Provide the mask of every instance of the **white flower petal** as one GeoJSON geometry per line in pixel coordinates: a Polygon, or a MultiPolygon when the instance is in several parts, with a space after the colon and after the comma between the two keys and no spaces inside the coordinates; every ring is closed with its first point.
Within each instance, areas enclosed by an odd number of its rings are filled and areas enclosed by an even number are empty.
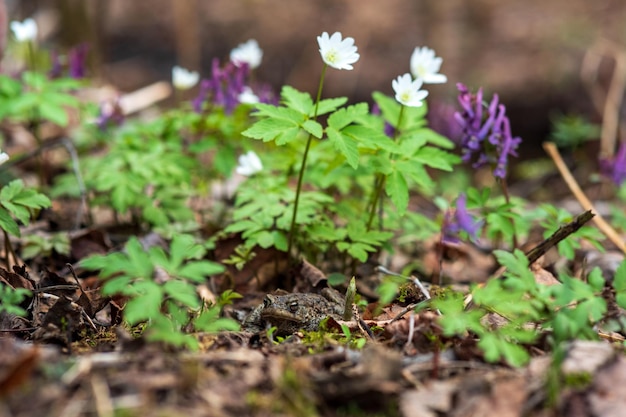
{"type": "Polygon", "coordinates": [[[320,55],[325,63],[330,66],[337,69],[343,69],[352,70],[353,68],[352,64],[356,63],[359,60],[360,56],[357,52],[354,39],[350,37],[343,39],[340,32],[336,32],[329,36],[327,32],[323,32],[322,35],[317,37],[320,55]]]}
{"type": "Polygon", "coordinates": [[[9,155],[5,152],[0,152],[0,165],[4,164],[6,162],[10,159],[9,155]]]}
{"type": "Polygon", "coordinates": [[[422,85],[422,81],[420,78],[413,80],[411,74],[407,73],[406,74],[399,76],[394,80],[392,80],[392,86],[394,90],[396,100],[403,105],[411,107],[417,107],[422,106],[424,100],[428,94],[428,92],[420,89],[422,85]]]}
{"type": "Polygon", "coordinates": [[[236,168],[236,172],[241,175],[250,176],[254,174],[263,170],[263,166],[261,161],[257,154],[252,151],[250,151],[245,154],[239,156],[238,160],[239,164],[236,168]]]}
{"type": "Polygon", "coordinates": [[[236,66],[240,66],[243,64],[247,64],[251,70],[252,69],[259,67],[263,56],[263,52],[256,40],[251,39],[246,42],[239,45],[230,52],[230,59],[236,66]]]}
{"type": "Polygon", "coordinates": [[[23,22],[15,21],[11,22],[10,25],[12,31],[17,41],[21,42],[32,41],[36,39],[38,31],[37,23],[31,18],[26,18],[23,22]]]}
{"type": "Polygon", "coordinates": [[[249,86],[245,86],[243,90],[238,96],[238,101],[241,103],[250,104],[254,104],[259,103],[259,98],[253,91],[249,86]]]}
{"type": "Polygon", "coordinates": [[[181,90],[186,90],[191,88],[198,83],[199,79],[199,72],[193,72],[179,66],[174,66],[172,70],[172,82],[175,88],[181,90]]]}
{"type": "Polygon", "coordinates": [[[435,51],[427,47],[418,48],[418,46],[412,53],[410,61],[410,67],[412,75],[416,78],[422,79],[424,83],[434,84],[447,82],[447,76],[438,73],[440,69],[443,59],[435,56],[435,51]]]}

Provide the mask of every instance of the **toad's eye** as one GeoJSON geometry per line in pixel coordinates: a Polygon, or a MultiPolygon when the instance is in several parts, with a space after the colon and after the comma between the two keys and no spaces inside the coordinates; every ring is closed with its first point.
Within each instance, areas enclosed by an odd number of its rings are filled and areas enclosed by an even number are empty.
{"type": "Polygon", "coordinates": [[[298,310],[298,303],[297,301],[293,301],[289,303],[289,310],[294,313],[298,310]]]}
{"type": "Polygon", "coordinates": [[[263,301],[263,306],[266,308],[270,306],[271,304],[271,299],[270,301],[269,297],[265,297],[263,301]]]}

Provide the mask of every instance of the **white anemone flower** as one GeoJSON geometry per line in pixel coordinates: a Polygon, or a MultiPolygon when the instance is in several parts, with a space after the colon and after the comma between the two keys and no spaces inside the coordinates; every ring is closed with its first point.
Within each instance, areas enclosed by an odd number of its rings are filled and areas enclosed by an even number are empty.
{"type": "Polygon", "coordinates": [[[230,60],[238,67],[243,64],[247,64],[251,70],[260,66],[263,56],[263,52],[258,43],[254,38],[247,41],[247,42],[240,44],[230,52],[230,60]]]}
{"type": "Polygon", "coordinates": [[[10,157],[9,156],[6,152],[0,152],[0,165],[1,165],[8,161],[10,157]]]}
{"type": "Polygon", "coordinates": [[[411,74],[407,73],[400,76],[396,79],[392,81],[392,86],[394,90],[396,100],[403,105],[411,107],[419,107],[423,104],[422,100],[428,95],[428,92],[420,89],[422,85],[422,81],[420,78],[413,80],[411,74]]]}
{"type": "Polygon", "coordinates": [[[245,86],[242,91],[238,96],[238,100],[240,103],[249,104],[254,104],[259,103],[259,98],[253,91],[249,86],[245,86]]]}
{"type": "Polygon", "coordinates": [[[422,79],[425,84],[435,84],[447,82],[447,77],[439,72],[442,62],[442,57],[436,57],[434,50],[424,46],[425,47],[416,47],[411,56],[410,63],[411,72],[414,77],[422,79]]]}
{"type": "Polygon", "coordinates": [[[35,20],[31,18],[26,18],[23,22],[15,21],[11,22],[10,25],[12,31],[17,41],[20,42],[34,41],[36,39],[38,32],[38,28],[35,20]]]}
{"type": "Polygon", "coordinates": [[[254,174],[263,170],[263,166],[261,161],[257,154],[252,151],[250,151],[245,154],[239,156],[238,160],[239,164],[236,168],[236,172],[241,175],[248,176],[254,175],[254,174]]]}
{"type": "Polygon", "coordinates": [[[325,31],[322,35],[317,37],[320,53],[323,60],[327,65],[339,70],[343,69],[352,70],[353,68],[352,64],[356,63],[359,60],[360,56],[357,52],[357,48],[354,44],[355,40],[351,37],[348,37],[342,40],[342,35],[340,32],[336,32],[331,36],[325,31]]]}
{"type": "Polygon", "coordinates": [[[186,90],[191,88],[198,83],[199,79],[199,73],[188,70],[179,66],[174,66],[172,70],[172,82],[175,88],[181,90],[186,90]]]}

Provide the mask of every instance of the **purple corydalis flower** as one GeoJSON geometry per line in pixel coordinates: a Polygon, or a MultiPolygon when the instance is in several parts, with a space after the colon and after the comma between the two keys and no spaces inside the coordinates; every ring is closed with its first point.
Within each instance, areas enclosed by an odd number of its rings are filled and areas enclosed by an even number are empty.
{"type": "Polygon", "coordinates": [[[86,74],[86,69],[87,55],[89,48],[88,44],[83,43],[71,49],[68,54],[69,66],[69,76],[76,79],[84,78],[86,74]]]}
{"type": "Polygon", "coordinates": [[[457,87],[459,91],[458,101],[463,111],[455,113],[455,118],[463,130],[461,145],[463,149],[462,159],[466,162],[475,159],[473,166],[476,168],[491,162],[495,165],[493,173],[495,177],[503,179],[506,175],[509,155],[517,156],[516,150],[521,142],[521,138],[512,136],[505,106],[499,103],[499,97],[495,93],[484,113],[483,92],[481,87],[475,95],[471,94],[465,85],[458,83],[457,87]]]}
{"type": "Polygon", "coordinates": [[[446,211],[442,227],[442,241],[450,243],[459,243],[459,232],[463,231],[467,233],[472,241],[473,240],[477,239],[477,234],[482,224],[482,221],[476,221],[472,215],[467,211],[466,204],[466,195],[462,192],[457,199],[456,204],[456,209],[454,210],[449,209],[446,211]]]}
{"type": "Polygon", "coordinates": [[[600,170],[602,174],[609,178],[619,187],[626,179],[626,143],[622,142],[619,147],[618,151],[614,157],[600,160],[600,170]]]}
{"type": "MultiPolygon", "coordinates": [[[[240,103],[241,94],[246,91],[246,87],[250,87],[247,83],[250,73],[250,67],[245,63],[241,63],[237,67],[233,62],[229,62],[223,67],[220,66],[219,59],[215,58],[212,62],[212,71],[211,78],[202,80],[198,96],[192,102],[193,108],[198,113],[202,111],[202,106],[207,99],[216,105],[224,107],[226,113],[230,114],[240,103]]],[[[266,86],[259,86],[252,89],[261,103],[274,104],[278,103],[270,88],[266,86]]]]}
{"type": "Polygon", "coordinates": [[[100,130],[106,130],[109,126],[116,125],[121,125],[124,121],[124,114],[122,109],[119,103],[119,99],[115,99],[117,100],[113,100],[102,102],[99,110],[99,114],[96,119],[96,124],[100,130]]]}

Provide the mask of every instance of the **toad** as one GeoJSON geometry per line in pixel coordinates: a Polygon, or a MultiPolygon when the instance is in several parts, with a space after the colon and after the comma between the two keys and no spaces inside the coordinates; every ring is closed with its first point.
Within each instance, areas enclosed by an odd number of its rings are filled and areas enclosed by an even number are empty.
{"type": "Polygon", "coordinates": [[[320,322],[327,317],[331,317],[336,320],[341,320],[344,310],[344,301],[338,292],[328,288],[322,289],[322,295],[310,293],[288,293],[283,295],[267,294],[264,299],[262,304],[255,308],[244,320],[242,327],[243,331],[259,332],[270,326],[276,326],[276,335],[282,336],[289,335],[299,330],[313,331],[318,329],[320,322]]]}

